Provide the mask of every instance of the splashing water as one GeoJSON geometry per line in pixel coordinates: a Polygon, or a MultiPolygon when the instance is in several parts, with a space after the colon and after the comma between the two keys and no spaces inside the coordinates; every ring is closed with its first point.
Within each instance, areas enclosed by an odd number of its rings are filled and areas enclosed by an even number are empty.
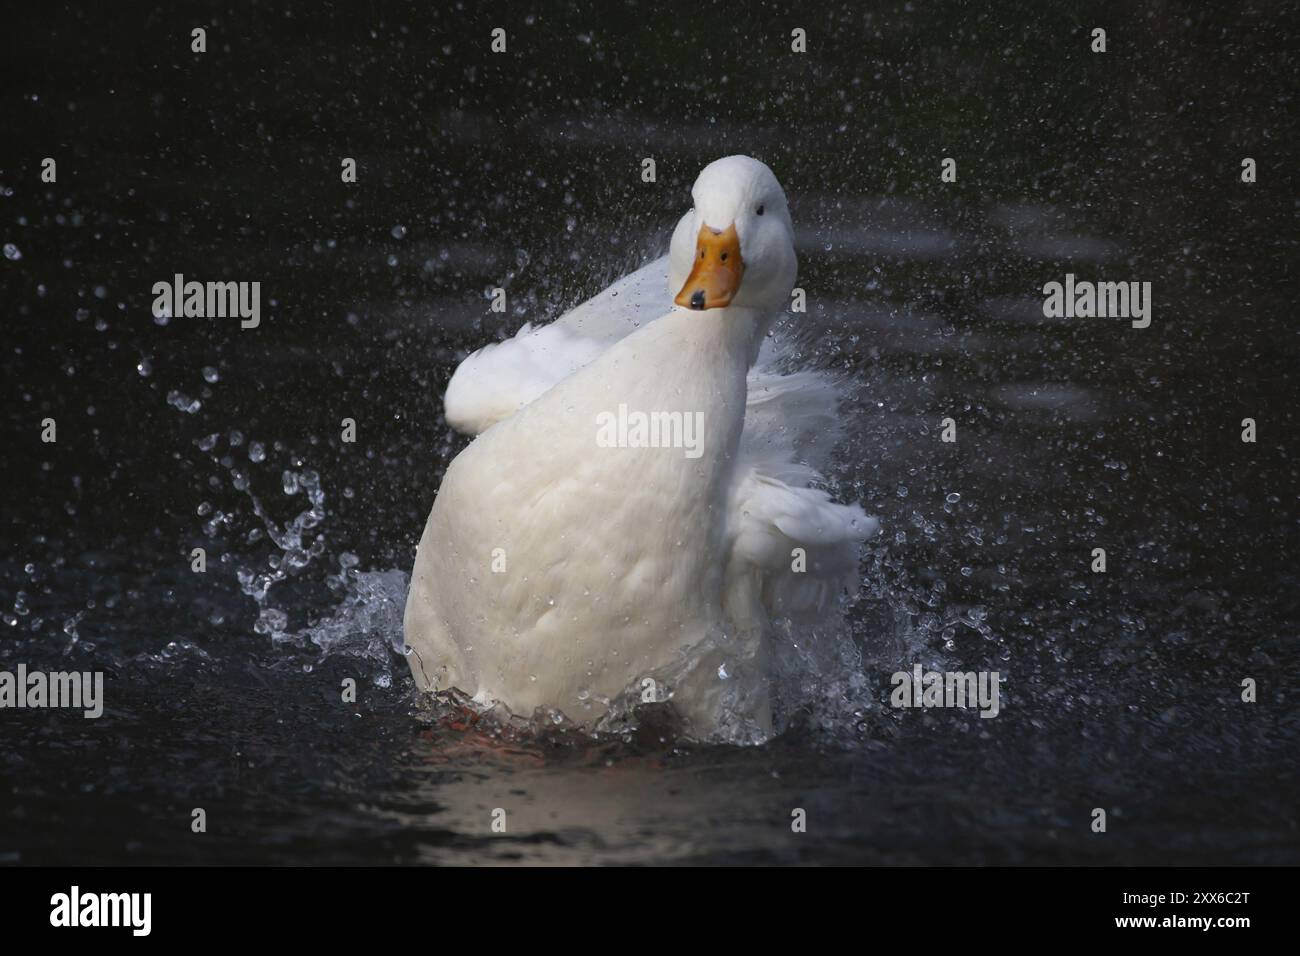
{"type": "MultiPolygon", "coordinates": [[[[703,645],[653,676],[662,689],[658,700],[672,700],[675,694],[707,694],[719,716],[711,741],[751,744],[796,728],[846,742],[891,732],[892,713],[880,689],[880,674],[909,668],[915,660],[940,668],[956,648],[956,631],[965,628],[995,641],[984,607],[964,607],[949,601],[943,578],[912,579],[908,562],[885,546],[869,545],[863,560],[867,615],[822,630],[779,625],[767,644],[768,659],[761,664],[722,644],[703,645]],[[771,730],[754,724],[746,699],[768,677],[773,707],[771,730]]],[[[278,489],[285,499],[303,503],[287,521],[277,521],[264,496],[254,491],[256,472],[271,468],[281,445],[252,440],[236,429],[225,434],[211,432],[193,443],[226,472],[254,519],[241,544],[222,554],[221,562],[234,565],[240,591],[257,605],[253,631],[279,645],[318,650],[317,665],[332,657],[363,659],[374,669],[376,686],[386,687],[405,676],[402,618],[410,576],[403,569],[359,570],[360,560],[348,550],[337,554],[337,571],[324,574],[329,600],[304,600],[299,583],[331,553],[326,535],[327,497],[319,473],[295,457],[279,472],[278,489]],[[301,607],[328,609],[308,621],[295,621],[301,607]]],[[[548,730],[580,720],[592,734],[623,736],[635,733],[646,712],[640,683],[608,701],[581,697],[567,706],[531,715],[514,715],[499,704],[489,712],[514,727],[548,730]],[[590,715],[596,704],[602,716],[593,722],[590,715]]],[[[937,545],[957,527],[960,493],[945,493],[937,518],[912,509],[904,524],[921,541],[937,545]]],[[[215,540],[234,534],[249,521],[242,509],[222,510],[205,501],[197,508],[205,538],[215,540]]],[[[830,479],[850,488],[862,482],[859,470],[843,464],[830,479]]],[[[981,541],[981,529],[970,524],[961,529],[972,542],[981,541]]]]}
{"type": "Polygon", "coordinates": [[[309,469],[298,472],[286,469],[282,474],[282,486],[285,495],[291,497],[301,494],[306,497],[308,506],[281,528],[267,513],[260,500],[237,469],[232,468],[236,487],[247,493],[255,514],[261,521],[266,534],[280,551],[268,558],[265,569],[256,570],[247,566],[238,567],[237,576],[242,590],[258,604],[259,616],[254,628],[258,634],[270,635],[274,642],[296,637],[287,633],[289,620],[286,612],[272,605],[269,600],[269,592],[273,586],[305,568],[325,552],[326,542],[323,532],[306,541],[308,534],[325,520],[325,495],[316,472],[309,469]]]}
{"type": "Polygon", "coordinates": [[[391,686],[392,675],[388,669],[396,654],[403,655],[402,619],[410,576],[401,570],[373,571],[355,571],[355,555],[346,553],[340,557],[340,572],[329,581],[340,597],[339,603],[328,617],[303,629],[298,635],[321,649],[321,657],[339,653],[370,659],[384,672],[379,680],[380,686],[391,686]]]}
{"type": "MultiPolygon", "coordinates": [[[[279,645],[314,646],[320,650],[319,661],[336,654],[367,659],[377,668],[376,683],[382,687],[392,686],[392,664],[402,653],[402,617],[408,581],[405,571],[359,571],[357,555],[345,551],[338,556],[338,572],[325,576],[325,583],[332,595],[331,609],[324,617],[293,630],[289,608],[295,607],[296,595],[288,594],[277,600],[278,589],[324,559],[328,552],[326,493],[316,470],[304,467],[282,469],[278,488],[287,499],[304,499],[305,506],[282,525],[273,518],[262,498],[253,489],[253,473],[237,462],[235,456],[215,453],[222,436],[215,432],[194,441],[196,446],[230,474],[232,486],[246,498],[256,523],[243,537],[249,549],[268,541],[275,548],[259,560],[251,554],[225,553],[221,561],[237,563],[235,573],[241,592],[255,602],[258,614],[252,630],[279,645]]],[[[213,539],[239,524],[240,514],[219,510],[206,501],[197,508],[206,538],[213,539]]],[[[230,450],[241,449],[247,444],[247,457],[254,467],[268,462],[267,446],[233,429],[225,438],[230,450]]]]}

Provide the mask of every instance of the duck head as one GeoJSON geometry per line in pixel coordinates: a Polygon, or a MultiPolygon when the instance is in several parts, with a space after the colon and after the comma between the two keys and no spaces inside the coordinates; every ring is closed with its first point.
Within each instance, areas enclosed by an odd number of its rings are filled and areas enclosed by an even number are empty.
{"type": "Polygon", "coordinates": [[[751,157],[736,155],[714,161],[701,172],[692,189],[694,208],[684,215],[675,229],[670,248],[669,289],[677,306],[694,310],[745,308],[773,314],[785,309],[798,272],[793,231],[785,193],[769,167],[751,157]]]}

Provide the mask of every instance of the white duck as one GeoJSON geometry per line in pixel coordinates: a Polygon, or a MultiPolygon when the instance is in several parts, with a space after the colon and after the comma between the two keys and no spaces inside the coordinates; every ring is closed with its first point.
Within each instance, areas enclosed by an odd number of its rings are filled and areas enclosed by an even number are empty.
{"type": "Polygon", "coordinates": [[[459,689],[485,704],[499,701],[522,715],[550,706],[583,723],[601,717],[613,700],[671,699],[696,736],[759,739],[772,730],[765,657],[775,622],[815,623],[835,614],[838,595],[856,591],[858,546],[877,526],[857,505],[839,505],[814,487],[838,437],[838,396],[832,378],[816,371],[779,374],[765,334],[789,303],[797,267],[790,215],[782,188],[767,165],[736,155],[709,164],[692,187],[694,205],[674,230],[669,253],[540,330],[526,326],[514,339],[473,353],[457,369],[444,396],[448,423],[478,437],[450,463],[418,548],[403,625],[416,682],[428,690],[459,689]],[[637,413],[681,413],[659,419],[662,431],[637,431],[637,413]]]}

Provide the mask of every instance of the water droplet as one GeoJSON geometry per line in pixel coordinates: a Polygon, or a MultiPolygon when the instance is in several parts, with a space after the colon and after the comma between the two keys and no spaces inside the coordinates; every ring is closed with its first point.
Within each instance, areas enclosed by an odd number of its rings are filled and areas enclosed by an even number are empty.
{"type": "Polygon", "coordinates": [[[22,259],[22,253],[13,243],[6,243],[3,247],[3,251],[6,258],[13,261],[17,261],[22,259]]]}
{"type": "Polygon", "coordinates": [[[176,390],[173,390],[167,393],[166,399],[169,404],[187,414],[194,414],[201,409],[201,402],[197,399],[191,398],[183,393],[176,390]]]}

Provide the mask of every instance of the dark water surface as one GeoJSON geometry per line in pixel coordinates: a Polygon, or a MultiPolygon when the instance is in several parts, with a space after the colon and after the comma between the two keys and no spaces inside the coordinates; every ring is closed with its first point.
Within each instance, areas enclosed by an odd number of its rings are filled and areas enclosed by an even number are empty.
{"type": "Polygon", "coordinates": [[[5,14],[0,67],[0,294],[5,314],[0,668],[105,671],[106,714],[0,710],[0,862],[515,862],[1292,863],[1300,861],[1297,683],[1297,66],[1294,10],[1287,4],[962,4],[813,5],[732,7],[618,2],[578,6],[267,4],[189,15],[167,5],[5,14]],[[810,311],[798,317],[808,363],[851,371],[859,385],[835,489],[882,518],[852,615],[862,665],[827,677],[826,704],[769,745],[744,749],[671,740],[649,725],[623,739],[450,720],[417,697],[398,649],[406,573],[444,468],[463,443],[441,420],[441,390],[467,351],[559,313],[662,250],[702,165],[735,151],[765,159],[790,193],[810,311]],[[920,661],[929,667],[1002,673],[1002,714],[896,712],[888,706],[888,673],[920,661]],[[193,279],[260,281],[263,323],[151,317],[151,284],[180,272],[193,279]],[[1065,277],[1153,283],[1153,321],[1043,318],[1041,286],[1065,277]],[[489,313],[486,293],[505,286],[511,313],[489,313]],[[188,52],[192,27],[208,27],[208,53],[188,52]],[[1091,27],[1108,29],[1108,53],[1088,52],[1091,27]],[[508,30],[508,55],[488,52],[493,26],[508,30]],[[343,156],[358,159],[359,183],[339,182],[343,156]],[[809,53],[789,53],[794,26],[808,30],[809,53]],[[58,159],[57,184],[39,182],[44,156],[58,159]],[[938,441],[943,417],[959,423],[955,445],[938,441]],[[1239,181],[1244,156],[1258,161],[1258,183],[1239,181]],[[939,182],[945,156],[958,160],[958,182],[939,182]],[[206,575],[189,570],[193,547],[208,551],[206,575]],[[490,832],[492,809],[507,809],[508,833],[490,832]],[[40,442],[42,419],[57,420],[58,443],[40,442]],[[807,810],[808,832],[791,833],[791,809],[807,810]],[[1094,807],[1108,810],[1107,833],[1090,832],[1094,807]],[[339,702],[344,678],[358,681],[357,703],[339,702]],[[658,182],[641,182],[642,158],[656,158],[658,182]],[[1095,547],[1107,549],[1108,573],[1090,572],[1095,547]],[[358,442],[340,441],[342,418],[356,419],[358,442]],[[1245,417],[1257,420],[1258,442],[1239,440],[1245,417]],[[1257,702],[1241,702],[1243,678],[1258,683],[1257,702]]]}

